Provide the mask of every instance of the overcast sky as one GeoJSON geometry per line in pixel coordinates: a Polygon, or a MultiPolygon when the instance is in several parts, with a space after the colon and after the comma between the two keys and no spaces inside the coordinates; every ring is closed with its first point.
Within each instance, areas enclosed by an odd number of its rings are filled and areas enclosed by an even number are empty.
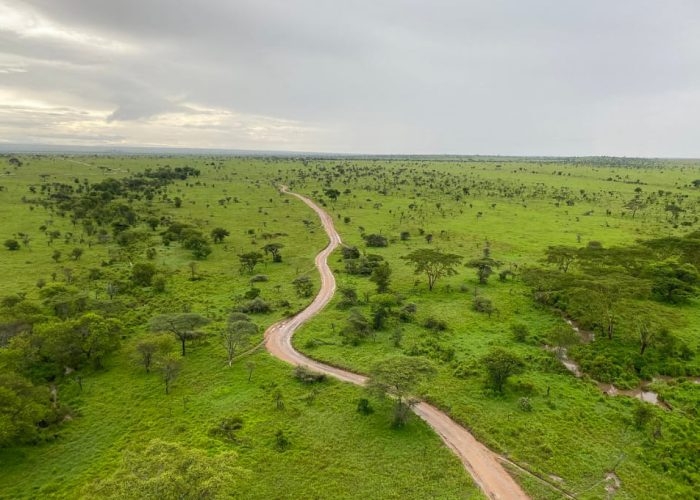
{"type": "Polygon", "coordinates": [[[94,145],[164,146],[372,153],[425,153],[668,156],[700,157],[700,2],[696,0],[402,0],[0,0],[0,142],[94,145]]]}

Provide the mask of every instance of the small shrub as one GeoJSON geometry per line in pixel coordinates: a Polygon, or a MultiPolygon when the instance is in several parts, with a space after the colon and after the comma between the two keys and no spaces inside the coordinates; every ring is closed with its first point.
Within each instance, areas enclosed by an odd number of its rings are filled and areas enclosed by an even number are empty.
{"type": "Polygon", "coordinates": [[[634,424],[637,429],[643,429],[648,423],[652,418],[654,414],[650,404],[641,402],[636,402],[635,407],[633,414],[633,418],[634,424]]]}
{"type": "Polygon", "coordinates": [[[403,330],[400,328],[395,328],[393,332],[392,333],[392,340],[393,346],[398,348],[402,346],[401,345],[403,338],[403,330]]]}
{"type": "Polygon", "coordinates": [[[290,445],[289,441],[284,434],[283,430],[278,430],[275,435],[275,449],[280,452],[285,451],[290,445]]]}
{"type": "Polygon", "coordinates": [[[433,317],[428,317],[424,323],[425,328],[436,332],[441,331],[445,331],[449,328],[445,321],[437,319],[433,317]]]}
{"type": "Polygon", "coordinates": [[[360,253],[356,246],[343,246],[341,250],[342,257],[344,260],[353,259],[357,259],[360,257],[360,253]]]}
{"type": "Polygon", "coordinates": [[[149,263],[136,263],[132,269],[131,278],[134,284],[144,287],[151,286],[154,277],[157,272],[157,268],[153,264],[149,263]]]}
{"type": "Polygon", "coordinates": [[[238,441],[236,434],[237,431],[243,428],[243,419],[239,416],[226,417],[216,426],[210,429],[209,434],[214,437],[225,439],[234,442],[238,441]]]}
{"type": "Polygon", "coordinates": [[[381,235],[377,234],[370,234],[368,235],[364,235],[363,238],[367,246],[376,248],[383,247],[388,247],[388,242],[387,238],[381,235]]]}
{"type": "Polygon", "coordinates": [[[531,412],[533,408],[530,399],[527,397],[520,397],[518,401],[518,408],[522,411],[527,412],[531,412]]]}
{"type": "Polygon", "coordinates": [[[519,342],[525,342],[527,338],[529,331],[527,325],[521,323],[511,324],[510,328],[514,339],[519,342]]]}
{"type": "Polygon", "coordinates": [[[259,274],[254,276],[250,279],[251,284],[252,283],[263,282],[267,282],[269,279],[267,275],[261,274],[259,274]]]}
{"type": "Polygon", "coordinates": [[[356,289],[351,287],[341,287],[339,291],[342,298],[337,307],[341,309],[345,309],[353,307],[358,304],[358,298],[356,289]]]}
{"type": "Polygon", "coordinates": [[[233,323],[239,321],[251,322],[251,318],[245,314],[244,314],[240,312],[232,312],[229,316],[228,321],[229,323],[233,323]]]}
{"type": "Polygon", "coordinates": [[[15,251],[19,250],[20,246],[19,242],[13,239],[9,239],[4,242],[4,246],[10,251],[15,251]]]}
{"type": "Polygon", "coordinates": [[[244,293],[244,298],[250,300],[256,299],[260,295],[261,291],[259,288],[252,287],[244,293]]]}
{"type": "Polygon", "coordinates": [[[399,312],[399,319],[404,322],[409,322],[413,321],[416,312],[417,312],[417,305],[413,303],[409,303],[402,307],[402,308],[399,312]]]}
{"type": "Polygon", "coordinates": [[[246,313],[251,314],[261,314],[268,313],[273,309],[262,298],[258,297],[245,303],[238,307],[238,312],[246,313]]]}
{"type": "Polygon", "coordinates": [[[299,365],[294,369],[294,377],[301,382],[305,384],[309,384],[318,383],[322,382],[326,380],[326,375],[322,373],[314,372],[305,366],[299,365]]]}
{"type": "Polygon", "coordinates": [[[473,309],[478,312],[488,314],[489,318],[495,311],[495,309],[492,302],[489,298],[481,296],[476,296],[473,301],[473,309]]]}
{"type": "Polygon", "coordinates": [[[369,400],[365,398],[362,398],[358,400],[357,408],[357,412],[361,414],[366,416],[371,414],[375,411],[374,410],[370,404],[369,400]]]}
{"type": "Polygon", "coordinates": [[[153,279],[152,283],[153,289],[158,292],[164,292],[166,288],[166,282],[167,284],[166,278],[162,275],[158,275],[153,279]]]}
{"type": "Polygon", "coordinates": [[[466,362],[462,362],[457,365],[452,374],[457,378],[464,379],[475,376],[479,375],[480,373],[479,369],[473,361],[466,362]]]}
{"type": "Polygon", "coordinates": [[[536,391],[535,385],[533,383],[520,380],[516,380],[512,385],[514,390],[522,394],[528,395],[533,395],[536,391]]]}

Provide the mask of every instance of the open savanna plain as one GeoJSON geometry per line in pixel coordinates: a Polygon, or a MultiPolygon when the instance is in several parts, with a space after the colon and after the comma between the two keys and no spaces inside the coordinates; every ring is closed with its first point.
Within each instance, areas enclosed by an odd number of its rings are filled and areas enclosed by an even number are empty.
{"type": "MultiPolygon", "coordinates": [[[[563,316],[566,300],[554,306],[536,301],[532,284],[525,283],[529,268],[548,268],[547,247],[598,248],[624,248],[642,241],[686,235],[698,230],[699,170],[693,162],[628,161],[611,159],[536,161],[494,159],[490,161],[415,161],[315,162],[316,168],[300,168],[286,179],[291,188],[325,202],[346,245],[357,247],[362,254],[378,255],[391,266],[390,297],[376,294],[375,282],[358,273],[354,259],[344,259],[341,251],[331,260],[341,292],[329,308],[295,335],[295,347],[313,358],[366,374],[389,354],[430,357],[438,367],[438,375],[423,387],[422,395],[471,430],[478,439],[532,473],[578,498],[598,498],[613,495],[623,498],[686,498],[698,494],[698,430],[697,416],[700,388],[697,384],[700,307],[695,296],[674,305],[619,291],[631,298],[623,304],[612,299],[607,310],[592,301],[576,309],[569,303],[572,319],[580,319],[594,331],[595,341],[582,345],[569,345],[569,354],[585,367],[581,379],[568,371],[551,351],[553,332],[570,329],[563,316]],[[684,346],[685,355],[671,360],[653,351],[662,349],[660,343],[639,355],[640,345],[636,319],[650,310],[655,317],[669,317],[674,338],[684,346]],[[402,257],[425,247],[464,257],[455,275],[441,278],[430,292],[424,275],[402,257]],[[516,355],[525,366],[500,392],[485,386],[483,356],[498,347],[516,355]],[[668,404],[656,406],[628,397],[607,397],[596,382],[614,383],[620,389],[650,384],[668,404]],[[461,266],[486,254],[496,262],[485,284],[479,282],[477,268],[461,266]],[[615,315],[613,339],[604,334],[604,321],[596,322],[595,313],[615,315]],[[356,328],[358,309],[375,329],[361,337],[356,328]],[[475,310],[475,297],[488,299],[481,311],[475,310]],[[586,374],[587,365],[599,370],[586,374]]],[[[521,471],[514,471],[533,496],[558,497],[562,494],[521,471]]],[[[607,268],[597,279],[618,281],[618,270],[607,268]]],[[[585,263],[583,257],[573,262],[567,274],[577,274],[585,263]]],[[[654,265],[670,257],[652,255],[654,265]]]]}
{"type": "Polygon", "coordinates": [[[327,242],[316,215],[296,199],[279,193],[277,176],[295,165],[248,159],[193,157],[20,156],[10,164],[5,156],[0,195],[0,241],[15,240],[21,245],[16,251],[2,246],[2,340],[0,370],[3,388],[0,463],[0,498],[342,498],[361,497],[478,498],[480,494],[461,464],[420,419],[411,420],[402,429],[391,429],[391,404],[377,400],[372,415],[357,413],[358,400],[366,397],[363,390],[331,380],[308,384],[294,378],[292,368],[261,350],[246,352],[261,343],[266,326],[303,308],[319,285],[312,258],[327,242]],[[230,368],[221,331],[226,331],[232,311],[255,302],[247,317],[258,329],[239,341],[230,368]],[[173,334],[153,332],[152,319],[163,314],[178,318],[205,317],[186,344],[187,356],[180,357],[180,342],[173,334]],[[206,244],[197,245],[162,236],[179,223],[202,234],[206,244]],[[146,188],[136,186],[146,170],[171,172],[188,166],[197,173],[164,175],[146,188]],[[119,322],[118,335],[99,337],[97,319],[84,319],[87,313],[119,322]],[[161,339],[148,374],[138,347],[154,338],[161,339]],[[99,193],[99,202],[84,216],[74,210],[86,193],[99,193]],[[67,337],[65,350],[48,341],[57,333],[87,336],[78,346],[67,337]],[[241,269],[240,254],[259,253],[262,257],[251,271],[241,269]],[[312,288],[299,295],[292,282],[305,275],[312,288]],[[217,227],[230,233],[216,244],[210,234],[217,227]],[[263,246],[278,243],[279,263],[263,246]],[[30,419],[39,419],[39,426],[21,427],[30,419]],[[150,476],[145,470],[160,468],[150,476]]]}
{"type": "Polygon", "coordinates": [[[294,346],[309,357],[372,377],[387,359],[421,360],[433,369],[413,391],[469,429],[477,439],[511,462],[505,465],[532,498],[694,498],[700,486],[700,429],[696,420],[700,396],[700,305],[696,293],[700,199],[700,165],[688,160],[461,158],[244,158],[207,156],[36,156],[3,157],[0,198],[1,292],[0,396],[15,413],[0,410],[7,432],[0,431],[0,497],[159,497],[320,498],[479,498],[481,494],[457,458],[418,417],[398,418],[396,402],[363,389],[297,372],[258,348],[267,326],[306,307],[320,284],[313,260],[328,240],[313,210],[278,189],[284,186],[317,202],[332,216],[344,245],[329,258],[339,288],[331,304],[294,334],[294,346]],[[454,257],[450,270],[429,289],[426,276],[406,257],[424,249],[454,257]],[[178,471],[177,457],[188,456],[199,465],[184,474],[138,474],[157,463],[178,471]],[[654,391],[658,405],[611,392],[617,389],[654,391]],[[494,385],[493,355],[511,364],[510,374],[494,385]],[[233,351],[227,352],[226,332],[240,333],[233,351]],[[143,355],[154,338],[153,360],[147,371],[143,355]],[[176,332],[184,332],[185,357],[176,332]],[[577,365],[577,377],[561,361],[577,365]],[[567,319],[580,327],[581,337],[573,331],[567,319]]]}

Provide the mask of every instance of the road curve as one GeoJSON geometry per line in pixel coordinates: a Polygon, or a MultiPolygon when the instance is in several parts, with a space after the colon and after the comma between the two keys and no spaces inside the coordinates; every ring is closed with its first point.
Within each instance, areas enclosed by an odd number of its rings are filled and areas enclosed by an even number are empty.
{"type": "MultiPolygon", "coordinates": [[[[317,213],[329,238],[329,244],[316,256],[315,264],[321,275],[321,289],[311,304],[295,316],[271,325],[265,332],[265,345],[270,354],[295,366],[302,365],[340,380],[362,386],[367,383],[367,377],[318,362],[305,356],[294,349],[291,342],[294,332],[306,321],[322,310],[332,299],[336,287],[335,278],[327,263],[328,257],[341,242],[340,236],[335,229],[332,217],[307,197],[288,191],[284,185],[280,191],[297,197],[317,213]]],[[[459,458],[476,483],[490,499],[528,499],[527,495],[501,465],[498,456],[476,440],[466,429],[455,422],[446,414],[426,402],[418,402],[412,410],[430,426],[459,458]]]]}

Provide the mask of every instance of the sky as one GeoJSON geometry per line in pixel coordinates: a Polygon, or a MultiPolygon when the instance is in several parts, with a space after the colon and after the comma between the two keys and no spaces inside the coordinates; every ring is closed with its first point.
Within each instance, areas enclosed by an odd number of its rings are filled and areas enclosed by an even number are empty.
{"type": "Polygon", "coordinates": [[[196,0],[0,0],[0,143],[211,148],[381,154],[597,155],[671,157],[700,157],[700,5],[697,0],[196,0]]]}

